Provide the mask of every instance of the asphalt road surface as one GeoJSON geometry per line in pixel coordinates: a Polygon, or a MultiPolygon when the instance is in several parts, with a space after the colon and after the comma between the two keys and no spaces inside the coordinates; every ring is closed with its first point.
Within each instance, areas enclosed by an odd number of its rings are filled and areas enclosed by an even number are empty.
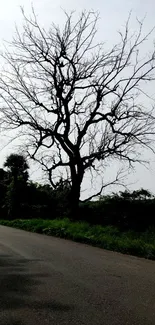
{"type": "Polygon", "coordinates": [[[69,325],[124,325],[128,324],[135,325],[155,325],[155,262],[115,253],[65,240],[40,235],[0,226],[0,325],[69,325]]]}

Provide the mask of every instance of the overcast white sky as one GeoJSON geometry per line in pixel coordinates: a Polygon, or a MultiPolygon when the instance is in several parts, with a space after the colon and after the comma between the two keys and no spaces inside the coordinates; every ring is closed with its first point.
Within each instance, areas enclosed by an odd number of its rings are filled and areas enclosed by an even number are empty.
{"type": "MultiPolygon", "coordinates": [[[[27,14],[31,14],[31,5],[33,4],[35,11],[42,26],[49,27],[51,22],[56,22],[62,25],[64,16],[62,10],[63,8],[67,11],[75,10],[79,12],[84,9],[91,10],[91,9],[99,11],[100,15],[98,38],[110,43],[115,44],[117,37],[117,31],[124,25],[130,11],[131,9],[133,13],[132,15],[131,28],[136,29],[136,16],[141,19],[146,15],[145,23],[144,27],[145,31],[150,30],[155,24],[155,0],[102,0],[56,0],[33,0],[33,2],[30,0],[7,0],[1,1],[0,12],[0,45],[3,40],[10,40],[14,34],[14,30],[15,22],[19,27],[22,22],[22,18],[20,10],[20,6],[23,6],[27,14]]],[[[143,187],[149,189],[155,193],[155,156],[152,154],[147,155],[147,159],[151,162],[148,170],[143,167],[138,166],[134,175],[129,177],[129,181],[134,181],[137,183],[131,188],[136,188],[143,187]]],[[[6,155],[10,153],[6,147],[4,150],[0,151],[0,166],[2,166],[6,155]]],[[[151,39],[155,38],[155,32],[151,39]]],[[[153,90],[155,85],[151,85],[153,90]]]]}

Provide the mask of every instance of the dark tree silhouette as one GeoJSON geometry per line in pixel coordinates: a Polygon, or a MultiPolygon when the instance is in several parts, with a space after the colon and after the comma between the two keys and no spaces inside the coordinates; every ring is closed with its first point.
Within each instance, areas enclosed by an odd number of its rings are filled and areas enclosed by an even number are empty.
{"type": "MultiPolygon", "coordinates": [[[[135,33],[130,33],[128,19],[124,32],[120,32],[120,42],[107,51],[104,44],[96,44],[95,40],[98,15],[93,12],[83,12],[78,20],[74,23],[73,14],[67,15],[63,30],[53,24],[47,32],[39,24],[33,11],[33,19],[28,19],[23,12],[25,22],[22,31],[17,30],[16,35],[8,50],[2,55],[6,62],[6,66],[1,73],[0,82],[0,89],[2,120],[5,129],[18,129],[25,135],[24,146],[30,157],[39,162],[48,173],[51,184],[54,188],[59,179],[68,180],[71,184],[70,202],[73,210],[77,212],[81,185],[86,171],[93,173],[104,170],[107,160],[113,158],[128,162],[130,166],[141,159],[138,155],[140,147],[152,148],[152,141],[154,134],[154,123],[153,110],[144,106],[138,96],[144,93],[144,83],[154,81],[155,58],[154,47],[151,53],[141,56],[141,47],[151,34],[143,35],[142,29],[143,23],[138,21],[138,27],[135,33]]],[[[101,188],[93,196],[101,193],[106,184],[102,183],[101,188]]],[[[118,174],[112,183],[120,182],[118,174]]]]}
{"type": "Polygon", "coordinates": [[[15,181],[17,181],[19,177],[23,181],[27,181],[28,179],[28,171],[29,167],[25,158],[23,155],[15,154],[10,154],[6,159],[5,164],[4,162],[4,167],[6,167],[8,172],[9,172],[10,176],[14,178],[15,181]]]}
{"type": "Polygon", "coordinates": [[[7,212],[9,218],[16,218],[20,216],[21,210],[21,206],[27,199],[27,191],[28,169],[29,167],[24,156],[23,155],[15,154],[10,154],[6,159],[5,164],[4,162],[4,167],[7,168],[8,179],[8,183],[5,198],[5,208],[7,212]]]}

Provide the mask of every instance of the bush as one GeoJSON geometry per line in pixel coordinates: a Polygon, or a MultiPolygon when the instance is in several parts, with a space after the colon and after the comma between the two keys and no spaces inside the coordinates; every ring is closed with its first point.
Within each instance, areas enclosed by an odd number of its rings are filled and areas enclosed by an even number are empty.
{"type": "Polygon", "coordinates": [[[104,225],[102,226],[112,225],[122,230],[130,230],[132,229],[136,231],[145,231],[149,227],[155,227],[155,218],[154,214],[155,208],[155,198],[143,199],[132,199],[128,197],[125,198],[121,196],[117,195],[113,195],[113,196],[105,198],[101,200],[93,202],[81,203],[79,212],[80,220],[85,220],[89,222],[94,225],[97,224],[104,225]]]}

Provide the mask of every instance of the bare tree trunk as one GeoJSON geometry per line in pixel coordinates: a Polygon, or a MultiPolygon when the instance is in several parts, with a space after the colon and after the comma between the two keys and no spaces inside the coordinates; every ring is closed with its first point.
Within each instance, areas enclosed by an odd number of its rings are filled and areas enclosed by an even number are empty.
{"type": "Polygon", "coordinates": [[[81,185],[83,178],[84,174],[84,170],[82,162],[81,158],[80,160],[80,155],[78,155],[78,157],[77,161],[78,161],[77,165],[76,165],[71,162],[70,166],[71,172],[72,183],[70,195],[70,218],[78,220],[79,218],[79,205],[80,195],[81,185]]]}
{"type": "Polygon", "coordinates": [[[69,214],[71,219],[75,220],[79,219],[79,207],[80,191],[80,186],[79,182],[75,182],[75,184],[73,184],[71,188],[70,199],[70,209],[69,214]]]}

